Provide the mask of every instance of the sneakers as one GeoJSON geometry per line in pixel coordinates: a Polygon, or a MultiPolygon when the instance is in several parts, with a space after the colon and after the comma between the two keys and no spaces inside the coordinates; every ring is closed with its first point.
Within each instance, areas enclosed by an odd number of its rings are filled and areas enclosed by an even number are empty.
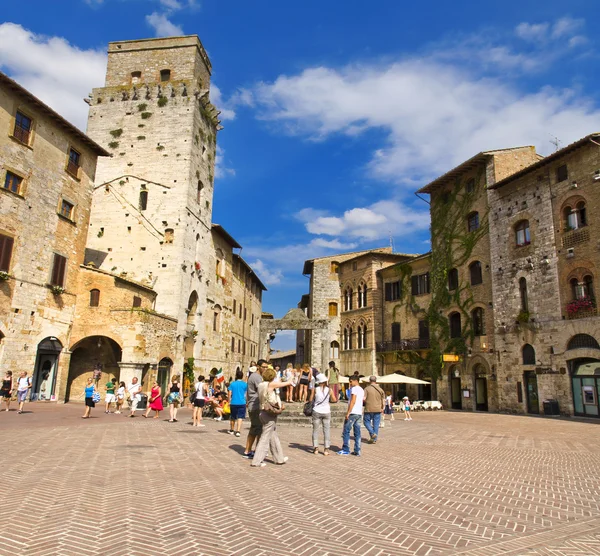
{"type": "Polygon", "coordinates": [[[360,453],[358,452],[353,451],[352,453],[351,451],[351,455],[354,456],[355,456],[359,457],[360,455],[360,453]]]}
{"type": "Polygon", "coordinates": [[[339,450],[341,451],[337,452],[337,455],[345,456],[350,455],[350,452],[345,450],[339,450]]]}
{"type": "Polygon", "coordinates": [[[241,436],[240,432],[236,432],[234,433],[235,437],[239,437],[241,436]]]}
{"type": "Polygon", "coordinates": [[[207,425],[205,425],[201,423],[200,423],[195,426],[200,427],[204,427],[207,425]]]}
{"type": "Polygon", "coordinates": [[[286,455],[283,459],[284,460],[280,463],[278,463],[278,465],[282,465],[286,463],[289,459],[286,455]]]}
{"type": "Polygon", "coordinates": [[[253,459],[255,453],[253,452],[255,451],[250,451],[252,452],[244,453],[242,457],[245,459],[253,459]]]}
{"type": "Polygon", "coordinates": [[[256,467],[266,467],[267,464],[264,462],[260,463],[259,465],[253,466],[256,467]]]}
{"type": "Polygon", "coordinates": [[[228,430],[227,433],[231,435],[234,435],[234,431],[232,430],[228,430]]]}
{"type": "Polygon", "coordinates": [[[217,417],[213,418],[213,420],[218,421],[222,421],[222,417],[217,417]]]}

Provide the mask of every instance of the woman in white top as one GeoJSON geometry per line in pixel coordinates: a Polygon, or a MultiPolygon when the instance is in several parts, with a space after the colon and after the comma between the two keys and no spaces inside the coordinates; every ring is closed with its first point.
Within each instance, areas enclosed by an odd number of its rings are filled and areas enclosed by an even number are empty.
{"type": "Polygon", "coordinates": [[[329,455],[330,443],[330,433],[331,411],[329,402],[330,394],[330,390],[327,384],[328,379],[324,374],[320,373],[315,378],[316,386],[314,393],[314,401],[312,417],[313,432],[312,435],[313,453],[318,454],[319,438],[319,428],[322,427],[324,438],[324,456],[329,455]]]}
{"type": "Polygon", "coordinates": [[[284,380],[292,384],[285,389],[286,401],[291,403],[293,401],[293,397],[294,385],[293,387],[294,372],[293,363],[288,363],[285,373],[284,380]]]}
{"type": "Polygon", "coordinates": [[[205,425],[201,423],[202,419],[203,408],[205,404],[205,398],[208,397],[208,386],[205,382],[205,377],[201,375],[198,377],[198,381],[195,385],[195,389],[196,395],[194,400],[193,409],[193,422],[192,426],[197,427],[204,427],[205,425]]]}

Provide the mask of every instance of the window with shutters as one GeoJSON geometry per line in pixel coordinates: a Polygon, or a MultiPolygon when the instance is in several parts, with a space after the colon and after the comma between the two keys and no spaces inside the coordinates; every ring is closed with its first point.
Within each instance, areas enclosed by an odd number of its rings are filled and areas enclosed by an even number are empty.
{"type": "Polygon", "coordinates": [[[21,112],[17,111],[15,119],[15,125],[13,133],[13,137],[23,144],[28,145],[30,144],[31,135],[33,120],[21,112]]]}
{"type": "Polygon", "coordinates": [[[81,156],[79,152],[72,148],[70,148],[69,153],[67,164],[67,172],[73,176],[77,178],[79,177],[79,173],[81,162],[81,156]]]}
{"type": "Polygon", "coordinates": [[[96,289],[92,289],[91,291],[90,289],[90,297],[89,306],[92,307],[97,307],[99,306],[100,294],[100,290],[96,289]]]}
{"type": "Polygon", "coordinates": [[[385,301],[395,301],[401,298],[401,281],[396,281],[394,282],[390,282],[385,284],[384,289],[385,287],[385,301]]]}
{"type": "Polygon", "coordinates": [[[11,258],[13,249],[14,241],[12,237],[7,236],[3,234],[0,234],[0,271],[5,272],[9,272],[11,258]]]}
{"type": "Polygon", "coordinates": [[[329,303],[329,315],[330,317],[334,317],[338,315],[338,304],[334,302],[330,302],[332,303],[329,303]]]}
{"type": "Polygon", "coordinates": [[[232,337],[231,342],[231,349],[232,353],[235,353],[235,348],[236,342],[235,344],[235,339],[236,338],[232,337]]]}
{"type": "Polygon", "coordinates": [[[55,253],[53,259],[53,264],[50,284],[55,286],[65,287],[66,270],[66,266],[67,260],[65,257],[55,253]]]}
{"type": "Polygon", "coordinates": [[[568,168],[566,164],[559,166],[556,170],[556,178],[557,182],[561,182],[567,180],[568,178],[568,168]]]}
{"type": "Polygon", "coordinates": [[[411,278],[411,285],[412,295],[416,296],[421,295],[430,294],[429,273],[413,276],[411,278]]]}
{"type": "Polygon", "coordinates": [[[74,205],[66,200],[62,199],[61,201],[60,210],[59,214],[64,217],[70,220],[73,220],[74,210],[74,205]]]}
{"type": "Polygon", "coordinates": [[[20,176],[12,172],[8,171],[6,173],[3,188],[13,193],[17,194],[21,194],[22,191],[23,177],[20,176]]]}
{"type": "Polygon", "coordinates": [[[426,320],[419,320],[418,324],[420,347],[428,347],[430,337],[429,330],[429,322],[426,320]]]}
{"type": "Polygon", "coordinates": [[[142,304],[142,299],[138,296],[134,296],[133,299],[133,307],[136,308],[140,308],[142,304]]]}
{"type": "Polygon", "coordinates": [[[468,232],[473,232],[479,229],[480,225],[479,217],[479,213],[477,212],[471,212],[467,217],[468,232]]]}
{"type": "Polygon", "coordinates": [[[448,289],[449,291],[453,291],[457,289],[458,287],[459,279],[458,270],[455,268],[448,270],[448,289]]]}

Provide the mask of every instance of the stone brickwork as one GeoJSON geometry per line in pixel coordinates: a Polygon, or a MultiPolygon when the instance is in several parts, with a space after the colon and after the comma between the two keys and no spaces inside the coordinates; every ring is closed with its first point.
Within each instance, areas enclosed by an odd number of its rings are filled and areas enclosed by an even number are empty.
{"type": "Polygon", "coordinates": [[[47,364],[49,383],[44,388],[47,400],[56,395],[61,351],[69,346],[75,308],[78,270],[83,261],[97,156],[107,153],[27,91],[0,73],[0,234],[13,240],[12,253],[6,271],[10,278],[0,281],[0,366],[17,376],[23,370],[33,377],[35,394],[39,393],[41,359],[47,364]],[[64,293],[52,293],[49,287],[52,282],[55,254],[65,257],[64,279],[60,285],[64,287],[64,293]],[[16,125],[17,113],[31,119],[30,131],[16,125]],[[49,352],[42,358],[37,346],[50,337],[49,352]],[[68,166],[71,149],[80,154],[78,164],[68,166]],[[6,182],[10,174],[22,180],[19,184],[6,182]]]}

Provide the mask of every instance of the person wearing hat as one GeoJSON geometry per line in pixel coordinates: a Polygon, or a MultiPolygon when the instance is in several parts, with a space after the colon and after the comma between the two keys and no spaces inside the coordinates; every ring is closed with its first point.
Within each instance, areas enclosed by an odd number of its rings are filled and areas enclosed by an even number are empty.
{"type": "Polygon", "coordinates": [[[373,444],[377,442],[381,418],[385,405],[385,393],[377,383],[377,377],[373,375],[369,379],[369,384],[364,391],[365,400],[364,415],[364,423],[369,433],[370,437],[369,442],[373,444]]]}
{"type": "Polygon", "coordinates": [[[411,413],[411,405],[408,397],[406,395],[402,400],[402,405],[404,410],[405,416],[405,420],[412,420],[411,413]]]}
{"type": "Polygon", "coordinates": [[[316,386],[314,390],[314,400],[312,418],[313,431],[312,436],[313,453],[318,454],[319,438],[319,429],[322,427],[324,438],[324,456],[329,455],[330,443],[330,433],[331,411],[329,402],[330,390],[327,383],[329,379],[323,374],[319,372],[315,378],[316,386]]]}

